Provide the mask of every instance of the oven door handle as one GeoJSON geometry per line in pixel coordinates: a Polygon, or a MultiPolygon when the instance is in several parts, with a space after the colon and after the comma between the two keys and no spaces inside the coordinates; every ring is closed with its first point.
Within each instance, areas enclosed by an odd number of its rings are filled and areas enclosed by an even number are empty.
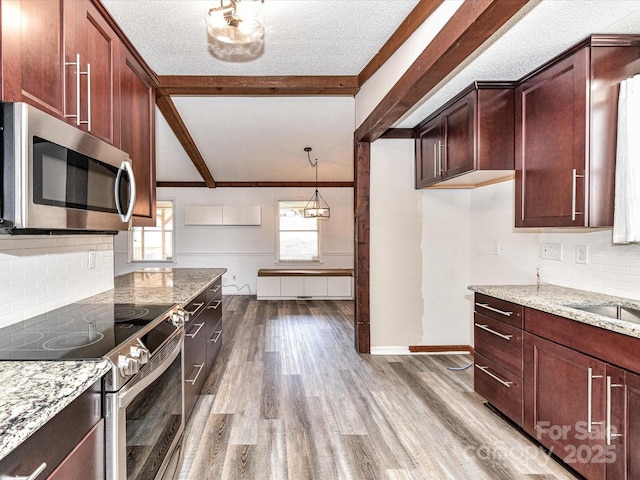
{"type": "Polygon", "coordinates": [[[146,364],[155,368],[141,380],[130,386],[126,385],[121,391],[117,393],[117,402],[119,408],[125,408],[145,389],[164,373],[181,352],[184,339],[184,329],[180,329],[173,335],[180,335],[180,340],[175,347],[158,365],[153,365],[153,360],[146,364]]]}

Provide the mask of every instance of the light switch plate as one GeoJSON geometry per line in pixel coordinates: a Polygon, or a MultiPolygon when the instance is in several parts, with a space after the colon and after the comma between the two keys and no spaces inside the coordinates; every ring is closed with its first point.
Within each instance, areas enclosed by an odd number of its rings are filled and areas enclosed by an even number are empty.
{"type": "Polygon", "coordinates": [[[563,259],[563,245],[560,243],[541,243],[541,247],[540,256],[542,259],[546,259],[560,261],[563,259]]]}

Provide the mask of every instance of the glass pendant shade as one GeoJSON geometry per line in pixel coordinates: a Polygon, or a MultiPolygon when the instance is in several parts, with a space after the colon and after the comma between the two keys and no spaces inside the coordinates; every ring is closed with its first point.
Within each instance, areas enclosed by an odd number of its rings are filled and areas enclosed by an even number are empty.
{"type": "Polygon", "coordinates": [[[223,6],[223,0],[221,0],[221,6],[209,10],[206,20],[208,33],[210,41],[233,45],[258,43],[263,42],[265,29],[262,11],[262,0],[230,0],[229,4],[223,6]]]}
{"type": "Polygon", "coordinates": [[[319,193],[316,188],[315,192],[307,204],[304,209],[304,218],[330,218],[330,207],[324,199],[319,193]]]}

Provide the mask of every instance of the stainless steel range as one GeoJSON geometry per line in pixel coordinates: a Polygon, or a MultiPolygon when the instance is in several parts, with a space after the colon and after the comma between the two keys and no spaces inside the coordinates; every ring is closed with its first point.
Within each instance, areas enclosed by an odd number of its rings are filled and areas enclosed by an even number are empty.
{"type": "Polygon", "coordinates": [[[182,436],[184,429],[182,366],[182,348],[184,337],[184,323],[188,314],[177,305],[102,304],[76,303],[4,328],[0,329],[0,360],[70,360],[108,358],[111,363],[111,371],[105,376],[103,389],[106,432],[106,462],[107,480],[172,479],[180,465],[182,436]]]}

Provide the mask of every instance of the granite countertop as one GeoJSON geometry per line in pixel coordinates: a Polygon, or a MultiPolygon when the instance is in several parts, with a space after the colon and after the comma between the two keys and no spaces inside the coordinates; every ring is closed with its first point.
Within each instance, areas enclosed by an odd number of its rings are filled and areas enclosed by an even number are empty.
{"type": "Polygon", "coordinates": [[[45,362],[29,361],[15,361],[0,362],[0,461],[39,428],[52,418],[104,375],[110,369],[108,360],[97,360],[95,361],[49,361],[45,362]]]}
{"type": "MultiPolygon", "coordinates": [[[[101,359],[93,361],[0,361],[0,460],[8,454],[105,374],[109,371],[110,362],[101,359]]],[[[114,303],[167,304],[176,303],[184,306],[227,270],[223,268],[163,269],[146,269],[115,277],[114,289],[86,299],[82,303],[114,303]]]]}
{"type": "Polygon", "coordinates": [[[543,284],[539,286],[533,285],[472,285],[468,287],[472,291],[487,295],[580,322],[633,337],[640,338],[640,323],[620,320],[576,309],[570,306],[609,305],[615,304],[640,310],[640,301],[614,296],[559,286],[543,284]]]}
{"type": "Polygon", "coordinates": [[[84,302],[102,303],[106,302],[150,304],[164,304],[177,303],[184,307],[207,287],[210,283],[226,273],[226,268],[148,268],[115,277],[114,284],[114,289],[84,300],[84,302]]]}

